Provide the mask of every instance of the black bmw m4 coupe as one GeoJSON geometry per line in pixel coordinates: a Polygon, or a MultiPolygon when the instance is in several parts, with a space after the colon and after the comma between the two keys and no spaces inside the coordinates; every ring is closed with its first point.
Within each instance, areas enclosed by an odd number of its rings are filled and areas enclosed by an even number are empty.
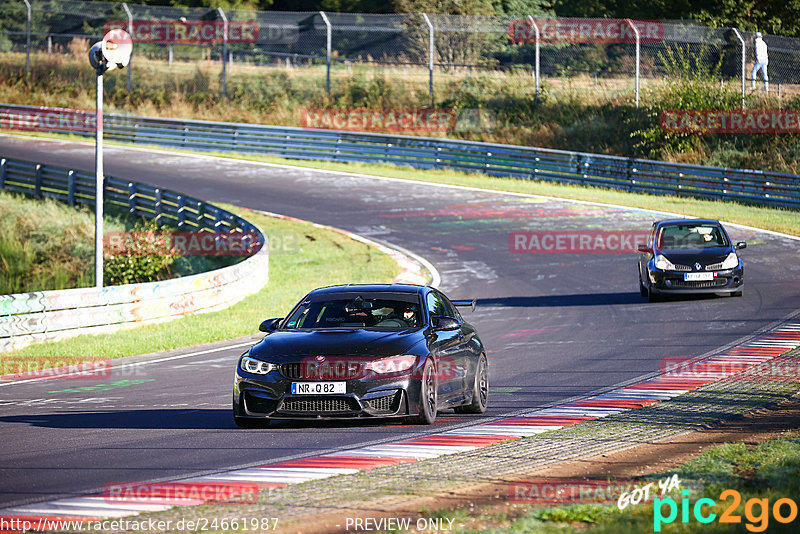
{"type": "Polygon", "coordinates": [[[451,301],[437,289],[423,286],[392,284],[388,285],[344,285],[316,289],[304,297],[285,318],[268,319],[259,326],[266,336],[241,356],[237,365],[233,394],[233,413],[236,424],[243,427],[260,425],[271,419],[407,418],[419,424],[432,424],[439,409],[454,408],[457,413],[484,413],[488,395],[488,365],[484,347],[474,327],[464,321],[456,306],[474,306],[474,301],[451,301]]]}

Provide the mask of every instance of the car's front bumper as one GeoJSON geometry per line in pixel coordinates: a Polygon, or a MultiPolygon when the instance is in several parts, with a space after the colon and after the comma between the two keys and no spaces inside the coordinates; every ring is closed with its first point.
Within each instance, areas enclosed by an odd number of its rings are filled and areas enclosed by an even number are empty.
{"type": "Polygon", "coordinates": [[[311,382],[306,380],[290,380],[274,371],[266,375],[253,375],[237,369],[234,386],[233,399],[234,414],[240,417],[288,419],[330,419],[403,417],[417,414],[421,383],[411,372],[402,376],[383,379],[356,379],[346,380],[346,392],[342,394],[308,395],[292,395],[291,382],[311,382]]]}
{"type": "Polygon", "coordinates": [[[734,293],[742,290],[744,279],[743,273],[744,269],[740,260],[738,268],[713,271],[713,279],[708,281],[685,281],[685,271],[667,271],[658,269],[652,266],[652,261],[648,268],[650,290],[660,294],[698,294],[721,293],[734,293]]]}

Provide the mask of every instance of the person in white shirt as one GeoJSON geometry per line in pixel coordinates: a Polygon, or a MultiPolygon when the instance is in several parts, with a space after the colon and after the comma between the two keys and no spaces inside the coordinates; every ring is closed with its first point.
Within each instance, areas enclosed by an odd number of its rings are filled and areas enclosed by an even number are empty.
{"type": "Polygon", "coordinates": [[[767,45],[762,38],[761,32],[757,32],[754,40],[755,56],[755,60],[751,75],[752,87],[753,91],[756,87],[756,77],[759,70],[761,71],[764,81],[764,90],[769,91],[769,82],[767,70],[768,62],[768,49],[767,45]]]}

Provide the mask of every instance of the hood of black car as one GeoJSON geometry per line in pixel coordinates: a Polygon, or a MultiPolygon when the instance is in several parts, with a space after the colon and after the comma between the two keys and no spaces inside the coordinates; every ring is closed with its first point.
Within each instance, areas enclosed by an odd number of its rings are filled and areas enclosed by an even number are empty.
{"type": "Polygon", "coordinates": [[[698,262],[702,265],[714,264],[723,262],[731,251],[730,247],[714,247],[705,249],[694,249],[690,250],[684,249],[679,250],[673,249],[665,249],[660,252],[670,261],[674,264],[686,265],[694,267],[694,264],[698,262]]]}
{"type": "Polygon", "coordinates": [[[251,348],[250,352],[253,357],[279,363],[292,361],[299,357],[323,355],[327,356],[342,355],[387,356],[404,354],[414,345],[424,339],[421,330],[415,329],[396,331],[361,329],[326,329],[308,331],[298,330],[273,332],[251,348]]]}

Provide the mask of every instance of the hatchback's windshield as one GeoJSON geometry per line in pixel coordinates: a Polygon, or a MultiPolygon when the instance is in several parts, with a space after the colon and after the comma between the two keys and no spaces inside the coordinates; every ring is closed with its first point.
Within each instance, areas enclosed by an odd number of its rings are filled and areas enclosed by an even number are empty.
{"type": "Polygon", "coordinates": [[[351,328],[379,328],[402,329],[422,326],[422,321],[419,304],[415,301],[410,300],[416,296],[410,296],[409,301],[390,299],[376,299],[357,296],[353,298],[333,298],[329,300],[307,301],[303,302],[288,319],[284,328],[288,329],[351,328]]]}
{"type": "Polygon", "coordinates": [[[709,224],[685,224],[683,225],[670,225],[662,227],[659,233],[657,247],[664,249],[692,249],[718,247],[729,246],[728,240],[724,232],[720,226],[709,224]]]}

